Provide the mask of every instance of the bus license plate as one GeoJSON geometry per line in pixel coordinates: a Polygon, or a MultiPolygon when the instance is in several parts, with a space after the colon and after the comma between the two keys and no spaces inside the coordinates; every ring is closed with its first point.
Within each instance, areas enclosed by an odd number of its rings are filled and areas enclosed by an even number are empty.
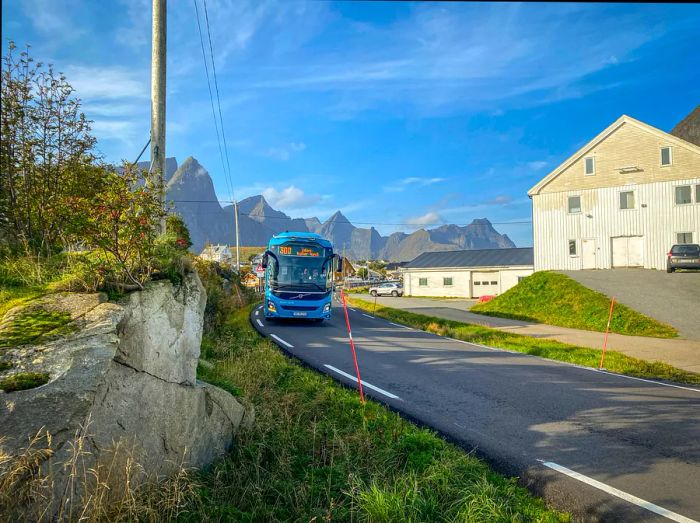
{"type": "Polygon", "coordinates": [[[293,315],[297,317],[303,317],[307,315],[307,313],[305,312],[294,312],[293,315]]]}

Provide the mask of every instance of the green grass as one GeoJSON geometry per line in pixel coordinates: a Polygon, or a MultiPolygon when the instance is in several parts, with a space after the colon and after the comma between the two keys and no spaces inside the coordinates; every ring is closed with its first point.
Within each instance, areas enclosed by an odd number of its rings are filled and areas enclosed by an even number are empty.
{"type": "MultiPolygon", "coordinates": [[[[386,307],[378,304],[374,314],[392,321],[437,334],[474,343],[511,350],[554,360],[567,362],[589,367],[598,368],[601,356],[600,350],[566,344],[556,341],[524,336],[486,327],[439,318],[386,307]]],[[[607,350],[605,361],[605,369],[617,373],[646,378],[658,379],[690,384],[700,385],[700,374],[685,371],[661,362],[650,362],[631,357],[619,352],[607,350]]],[[[351,297],[350,302],[353,306],[369,312],[374,311],[374,303],[351,297]]]]}
{"type": "Polygon", "coordinates": [[[214,363],[217,377],[234,385],[255,408],[255,424],[238,435],[234,448],[227,457],[196,478],[200,486],[196,500],[190,500],[188,521],[371,521],[375,522],[422,521],[458,522],[567,521],[568,516],[548,510],[542,500],[533,497],[514,480],[496,474],[485,463],[440,438],[431,431],[419,428],[379,404],[370,401],[362,405],[356,392],[340,386],[328,377],[303,367],[283,355],[277,347],[258,335],[249,324],[249,307],[234,314],[216,336],[207,338],[203,347],[203,355],[214,363]]]}
{"type": "Polygon", "coordinates": [[[8,393],[11,392],[35,388],[48,382],[50,376],[46,373],[26,372],[12,375],[2,379],[0,379],[0,389],[8,393]]]}
{"type": "Polygon", "coordinates": [[[30,306],[18,313],[11,322],[0,331],[0,348],[14,347],[42,341],[54,335],[62,335],[73,331],[69,325],[71,320],[68,313],[49,311],[39,307],[30,306]]]}
{"type": "Polygon", "coordinates": [[[7,286],[2,286],[0,289],[0,321],[4,317],[5,313],[16,306],[20,305],[45,294],[45,290],[41,287],[7,286]]]}
{"type": "MultiPolygon", "coordinates": [[[[604,332],[607,324],[611,299],[582,285],[565,275],[541,270],[531,275],[503,294],[488,302],[476,304],[471,308],[472,312],[487,315],[531,321],[572,328],[604,332]]],[[[629,335],[669,338],[677,336],[677,331],[670,326],[659,322],[621,304],[615,303],[610,332],[629,335]]]]}

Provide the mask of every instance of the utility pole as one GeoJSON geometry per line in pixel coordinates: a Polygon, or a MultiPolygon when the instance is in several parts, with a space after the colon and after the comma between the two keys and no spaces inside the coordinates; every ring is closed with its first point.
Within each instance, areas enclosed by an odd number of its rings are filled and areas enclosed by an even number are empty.
{"type": "MultiPolygon", "coordinates": [[[[167,0],[152,0],[152,57],[151,80],[151,171],[158,173],[161,190],[161,202],[165,207],[165,188],[164,184],[165,164],[166,102],[166,46],[167,24],[167,0]]],[[[161,222],[161,233],[165,233],[165,218],[161,222]]]]}
{"type": "Polygon", "coordinates": [[[238,201],[234,200],[235,227],[236,252],[236,261],[237,271],[240,275],[240,263],[239,240],[239,232],[238,209],[237,202],[238,201]]]}

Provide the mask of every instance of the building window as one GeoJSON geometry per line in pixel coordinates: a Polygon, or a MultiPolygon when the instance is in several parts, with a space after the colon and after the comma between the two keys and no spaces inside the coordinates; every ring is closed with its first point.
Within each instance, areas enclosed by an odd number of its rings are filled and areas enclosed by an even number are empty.
{"type": "Polygon", "coordinates": [[[700,204],[700,185],[696,185],[695,188],[695,202],[700,204]]]}
{"type": "Polygon", "coordinates": [[[419,278],[419,286],[427,286],[428,283],[427,278],[419,278]]]}
{"type": "Polygon", "coordinates": [[[620,209],[622,210],[631,209],[635,209],[635,204],[634,191],[619,192],[620,198],[620,209]]]}
{"type": "Polygon", "coordinates": [[[684,232],[680,233],[677,233],[677,242],[675,243],[682,244],[691,244],[693,243],[692,232],[684,232]]]}
{"type": "Polygon", "coordinates": [[[474,281],[474,285],[476,285],[474,286],[479,285],[480,287],[481,283],[480,281],[474,281]]]}
{"type": "Polygon", "coordinates": [[[453,278],[451,277],[444,277],[443,280],[443,285],[446,286],[452,286],[453,284],[453,278]]]}
{"type": "Polygon", "coordinates": [[[688,204],[692,203],[692,195],[691,186],[675,186],[675,203],[679,205],[684,204],[688,204]]]}
{"type": "Polygon", "coordinates": [[[525,276],[518,276],[517,279],[518,284],[520,282],[527,277],[525,276]]]}
{"type": "Polygon", "coordinates": [[[496,285],[499,283],[496,281],[491,281],[490,284],[492,285],[496,285]]]}
{"type": "Polygon", "coordinates": [[[576,240],[569,240],[568,243],[569,251],[569,255],[572,256],[576,256],[577,254],[577,244],[576,240]]]}
{"type": "Polygon", "coordinates": [[[593,157],[587,157],[589,158],[585,158],[584,162],[585,166],[585,175],[594,175],[595,173],[595,158],[593,157]]]}
{"type": "Polygon", "coordinates": [[[671,147],[662,147],[660,150],[661,162],[661,166],[668,166],[672,165],[672,151],[671,147]]]}
{"type": "Polygon", "coordinates": [[[573,214],[581,213],[581,196],[568,196],[568,213],[573,214]]]}

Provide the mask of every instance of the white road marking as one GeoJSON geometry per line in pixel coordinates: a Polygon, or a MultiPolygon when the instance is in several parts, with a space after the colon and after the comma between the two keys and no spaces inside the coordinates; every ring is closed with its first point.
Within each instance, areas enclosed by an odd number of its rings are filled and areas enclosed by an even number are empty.
{"type": "Polygon", "coordinates": [[[700,393],[700,389],[699,389],[666,383],[632,376],[624,375],[594,368],[586,367],[582,367],[584,368],[612,376],[616,376],[639,381],[670,387],[696,392],[700,393]]]}
{"type": "Polygon", "coordinates": [[[270,334],[270,337],[274,338],[276,340],[289,348],[293,348],[295,347],[291,344],[282,339],[276,335],[274,334],[270,334]]]}
{"type": "Polygon", "coordinates": [[[647,379],[626,375],[599,369],[594,367],[589,367],[573,363],[560,361],[524,353],[517,351],[493,347],[457,339],[453,338],[447,338],[447,339],[464,344],[476,347],[487,349],[494,351],[505,352],[512,354],[516,354],[533,357],[541,359],[558,364],[574,367],[593,372],[605,374],[609,376],[617,377],[640,381],[656,385],[686,390],[693,392],[700,393],[700,389],[678,385],[647,379]]]}
{"type": "MultiPolygon", "coordinates": [[[[371,389],[393,399],[402,399],[397,396],[393,394],[371,384],[361,379],[362,386],[366,388],[371,389]]],[[[334,367],[330,365],[324,364],[325,367],[357,383],[357,378],[334,367]]]]}
{"type": "Polygon", "coordinates": [[[368,318],[374,319],[374,317],[370,315],[362,313],[362,315],[368,318]]]}
{"type": "Polygon", "coordinates": [[[409,330],[413,330],[413,329],[407,326],[399,324],[392,322],[389,321],[388,323],[394,326],[402,328],[409,330]]]}
{"type": "Polygon", "coordinates": [[[258,319],[256,320],[258,324],[260,327],[264,327],[264,326],[260,319],[258,319]]]}
{"type": "Polygon", "coordinates": [[[610,494],[650,511],[677,522],[686,523],[699,523],[689,518],[632,495],[567,468],[552,462],[538,460],[545,466],[610,494]]]}

